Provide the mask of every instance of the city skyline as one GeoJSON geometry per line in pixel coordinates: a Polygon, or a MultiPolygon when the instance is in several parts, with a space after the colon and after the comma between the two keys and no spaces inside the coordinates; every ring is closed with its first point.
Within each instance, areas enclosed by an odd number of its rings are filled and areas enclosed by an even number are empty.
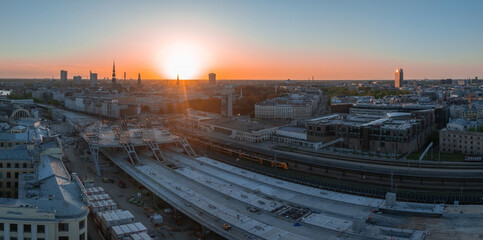
{"type": "Polygon", "coordinates": [[[0,29],[4,34],[0,41],[0,78],[58,78],[59,70],[66,69],[70,76],[88,76],[89,70],[98,73],[100,78],[111,76],[113,59],[120,71],[127,73],[127,78],[137,79],[137,74],[141,73],[144,79],[175,79],[178,72],[181,79],[208,79],[208,73],[215,72],[218,79],[254,79],[259,80],[308,79],[312,77],[322,80],[393,80],[394,69],[401,67],[406,70],[405,79],[472,78],[483,75],[483,30],[481,24],[483,17],[479,12],[483,3],[474,0],[461,4],[446,1],[438,3],[411,1],[399,5],[383,1],[364,3],[353,1],[329,2],[309,1],[302,4],[288,2],[220,2],[210,1],[201,3],[193,1],[172,3],[147,1],[132,5],[127,2],[77,3],[42,3],[28,1],[3,3],[0,9],[0,29]]]}

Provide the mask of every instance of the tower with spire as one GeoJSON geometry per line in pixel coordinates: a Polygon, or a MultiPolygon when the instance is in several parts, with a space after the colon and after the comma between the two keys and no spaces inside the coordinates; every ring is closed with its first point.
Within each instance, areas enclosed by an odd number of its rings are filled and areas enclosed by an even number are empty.
{"type": "Polygon", "coordinates": [[[140,73],[138,73],[138,77],[137,84],[140,85],[141,85],[141,77],[140,73]]]}
{"type": "Polygon", "coordinates": [[[179,87],[179,82],[180,84],[179,79],[179,74],[177,74],[177,79],[176,86],[179,87]]]}
{"type": "Polygon", "coordinates": [[[117,80],[116,78],[115,69],[115,62],[113,62],[113,66],[112,81],[112,85],[115,85],[117,80]]]}

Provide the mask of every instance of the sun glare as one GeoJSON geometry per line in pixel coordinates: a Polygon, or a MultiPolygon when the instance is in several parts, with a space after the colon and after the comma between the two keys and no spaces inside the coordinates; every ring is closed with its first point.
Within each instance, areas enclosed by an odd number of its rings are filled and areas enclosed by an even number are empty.
{"type": "Polygon", "coordinates": [[[162,75],[168,78],[173,79],[177,77],[178,73],[181,79],[192,79],[196,78],[199,74],[201,66],[201,58],[199,50],[195,47],[191,45],[187,44],[179,44],[174,46],[166,47],[161,53],[162,75]]]}

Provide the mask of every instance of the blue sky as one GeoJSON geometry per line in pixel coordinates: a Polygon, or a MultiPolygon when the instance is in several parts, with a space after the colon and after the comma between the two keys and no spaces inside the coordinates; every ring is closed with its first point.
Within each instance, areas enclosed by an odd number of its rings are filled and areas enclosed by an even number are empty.
{"type": "Polygon", "coordinates": [[[461,78],[483,75],[483,1],[283,1],[2,1],[0,7],[0,77],[42,77],[57,74],[59,68],[68,68],[83,75],[86,69],[97,68],[100,73],[108,72],[109,63],[113,58],[130,71],[136,68],[162,76],[150,54],[158,46],[166,46],[181,39],[198,45],[212,55],[210,63],[202,68],[207,71],[215,69],[228,78],[256,78],[258,73],[262,79],[295,78],[305,79],[313,74],[319,79],[391,79],[395,67],[403,67],[407,76],[411,78],[461,78]],[[257,58],[250,62],[250,56],[257,58]]]}

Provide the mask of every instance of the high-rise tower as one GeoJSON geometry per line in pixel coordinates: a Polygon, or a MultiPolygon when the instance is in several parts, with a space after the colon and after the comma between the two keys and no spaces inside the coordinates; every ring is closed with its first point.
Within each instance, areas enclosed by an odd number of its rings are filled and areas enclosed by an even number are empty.
{"type": "Polygon", "coordinates": [[[180,87],[179,86],[179,74],[177,74],[177,79],[176,86],[180,87]]]}
{"type": "Polygon", "coordinates": [[[395,87],[397,88],[401,88],[403,85],[403,69],[399,68],[400,69],[396,69],[395,74],[395,87]]]}
{"type": "Polygon", "coordinates": [[[216,85],[216,74],[214,73],[209,73],[209,84],[212,85],[216,85]]]}
{"type": "Polygon", "coordinates": [[[67,71],[65,70],[61,70],[60,73],[60,79],[62,84],[65,85],[67,81],[67,71]]]}
{"type": "Polygon", "coordinates": [[[116,78],[115,69],[115,62],[113,62],[113,67],[112,80],[112,84],[115,85],[117,80],[116,78]]]}
{"type": "Polygon", "coordinates": [[[95,87],[97,84],[98,78],[97,80],[98,76],[97,73],[92,73],[90,70],[90,81],[89,83],[90,87],[95,87]]]}
{"type": "Polygon", "coordinates": [[[137,84],[139,85],[143,84],[141,82],[141,77],[140,73],[138,73],[138,77],[137,84]]]}

